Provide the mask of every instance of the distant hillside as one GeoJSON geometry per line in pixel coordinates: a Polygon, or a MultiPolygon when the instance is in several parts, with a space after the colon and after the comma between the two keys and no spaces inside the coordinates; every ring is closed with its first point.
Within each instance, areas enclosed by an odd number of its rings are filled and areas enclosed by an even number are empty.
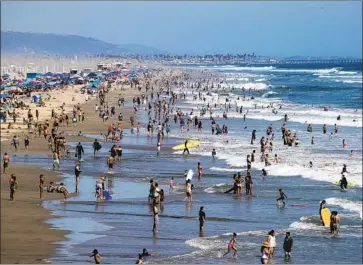
{"type": "Polygon", "coordinates": [[[133,44],[123,44],[119,45],[105,42],[97,39],[73,35],[62,35],[43,33],[29,33],[21,32],[1,31],[1,54],[10,54],[24,52],[47,53],[51,55],[58,55],[65,56],[82,53],[89,54],[117,54],[128,53],[151,54],[161,53],[158,49],[141,45],[133,44]]]}

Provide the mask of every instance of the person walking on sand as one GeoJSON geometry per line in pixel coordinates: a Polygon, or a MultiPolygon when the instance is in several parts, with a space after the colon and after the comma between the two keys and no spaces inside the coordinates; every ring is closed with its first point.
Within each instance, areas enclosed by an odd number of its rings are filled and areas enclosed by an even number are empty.
{"type": "Polygon", "coordinates": [[[75,171],[76,183],[75,192],[78,193],[79,191],[80,175],[81,171],[82,172],[80,168],[80,163],[78,160],[75,165],[75,171]]]}
{"type": "Polygon", "coordinates": [[[79,142],[77,146],[76,147],[76,158],[77,156],[78,160],[81,160],[82,156],[83,153],[84,155],[84,151],[83,147],[80,142],[79,142]]]}
{"type": "Polygon", "coordinates": [[[45,178],[43,174],[42,173],[39,177],[39,185],[40,199],[43,199],[43,195],[45,180],[45,178]]]}
{"type": "Polygon", "coordinates": [[[30,142],[28,136],[26,136],[24,140],[25,149],[28,150],[30,142]]]}
{"type": "Polygon", "coordinates": [[[234,245],[238,242],[236,241],[237,235],[236,233],[233,233],[233,236],[228,245],[228,247],[227,252],[222,256],[224,257],[229,254],[231,250],[235,250],[234,251],[233,257],[236,257],[238,251],[236,247],[234,245]]]}
{"type": "Polygon", "coordinates": [[[4,153],[3,160],[3,173],[6,174],[8,166],[9,166],[10,159],[8,154],[6,153],[4,153]]]}
{"type": "Polygon", "coordinates": [[[200,232],[203,232],[204,230],[204,226],[206,219],[206,215],[204,211],[204,207],[202,206],[200,207],[199,216],[199,224],[200,232]]]}
{"type": "Polygon", "coordinates": [[[100,254],[99,254],[97,249],[94,249],[92,253],[94,254],[90,255],[88,260],[90,260],[93,256],[95,264],[100,264],[101,262],[101,258],[100,254]]]}
{"type": "Polygon", "coordinates": [[[10,192],[10,199],[12,202],[15,198],[15,193],[18,187],[18,183],[16,179],[16,176],[13,174],[12,173],[10,180],[9,178],[10,192]]]}

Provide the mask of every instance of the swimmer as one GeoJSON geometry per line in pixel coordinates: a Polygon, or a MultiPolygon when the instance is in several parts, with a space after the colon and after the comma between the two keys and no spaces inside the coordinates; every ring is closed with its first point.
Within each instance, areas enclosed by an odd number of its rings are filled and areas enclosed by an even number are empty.
{"type": "Polygon", "coordinates": [[[234,250],[234,253],[233,257],[236,257],[238,251],[236,247],[233,245],[237,243],[236,239],[237,235],[236,233],[233,233],[233,236],[228,245],[228,247],[227,252],[222,256],[224,257],[229,254],[231,250],[234,250]]]}
{"type": "Polygon", "coordinates": [[[344,138],[342,141],[342,147],[344,150],[346,146],[346,142],[344,138]]]}
{"type": "Polygon", "coordinates": [[[353,155],[353,150],[351,150],[349,156],[349,158],[353,158],[354,154],[353,155]]]}
{"type": "Polygon", "coordinates": [[[339,182],[339,184],[342,190],[346,190],[348,185],[348,182],[344,174],[342,174],[342,176],[339,182]]]}
{"type": "Polygon", "coordinates": [[[267,173],[265,169],[262,169],[262,174],[261,175],[263,176],[263,180],[266,180],[268,176],[267,177],[267,173]]]}

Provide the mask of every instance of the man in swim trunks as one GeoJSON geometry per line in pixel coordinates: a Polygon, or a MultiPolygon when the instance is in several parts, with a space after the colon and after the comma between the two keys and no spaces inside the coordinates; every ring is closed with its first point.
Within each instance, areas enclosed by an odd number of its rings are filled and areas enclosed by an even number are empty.
{"type": "Polygon", "coordinates": [[[338,234],[339,230],[340,218],[337,211],[332,211],[330,219],[330,227],[331,233],[335,235],[338,234]]]}
{"type": "Polygon", "coordinates": [[[107,160],[108,168],[109,171],[112,171],[113,167],[114,161],[115,160],[113,156],[110,155],[107,160]]]}
{"type": "Polygon", "coordinates": [[[290,260],[291,256],[291,253],[293,245],[293,240],[290,234],[290,232],[286,232],[286,235],[284,240],[283,247],[285,254],[285,260],[290,260]]]}
{"type": "Polygon", "coordinates": [[[236,247],[233,245],[236,243],[236,239],[237,235],[236,233],[233,233],[233,236],[228,245],[228,249],[226,253],[223,256],[223,257],[229,254],[231,250],[234,250],[234,254],[233,257],[236,257],[238,251],[236,247]]]}
{"type": "Polygon", "coordinates": [[[286,198],[287,200],[287,197],[281,188],[280,190],[279,188],[279,193],[280,197],[277,199],[277,203],[278,202],[281,200],[283,204],[284,206],[285,204],[284,199],[286,198]]]}
{"type": "Polygon", "coordinates": [[[76,183],[76,187],[75,192],[78,192],[79,190],[80,172],[81,173],[80,167],[80,163],[81,162],[77,161],[75,167],[75,171],[76,183]]]}
{"type": "Polygon", "coordinates": [[[5,175],[9,164],[10,159],[8,154],[6,152],[3,157],[3,172],[5,175]]]}
{"type": "Polygon", "coordinates": [[[200,208],[199,214],[200,232],[203,232],[204,230],[204,226],[206,219],[206,215],[204,211],[204,207],[202,205],[200,208]]]}

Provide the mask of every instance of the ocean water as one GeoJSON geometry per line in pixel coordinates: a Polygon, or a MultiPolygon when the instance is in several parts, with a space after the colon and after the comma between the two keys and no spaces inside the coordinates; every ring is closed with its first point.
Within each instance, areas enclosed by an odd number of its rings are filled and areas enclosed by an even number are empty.
{"type": "MultiPolygon", "coordinates": [[[[124,151],[123,160],[115,166],[113,174],[108,174],[108,188],[113,191],[113,200],[103,203],[95,203],[94,188],[96,179],[107,172],[106,160],[111,143],[104,143],[99,157],[93,158],[90,143],[85,143],[85,160],[82,165],[80,194],[70,198],[68,202],[45,202],[44,206],[60,217],[49,221],[54,227],[72,231],[66,240],[61,246],[52,261],[58,263],[84,263],[92,250],[97,247],[103,258],[103,263],[134,263],[143,247],[156,254],[146,259],[146,263],[260,263],[260,245],[266,239],[268,231],[274,229],[277,234],[277,244],[276,257],[269,263],[284,263],[282,245],[285,232],[290,231],[294,241],[293,255],[290,263],[362,263],[362,257],[362,93],[362,66],[319,65],[253,66],[213,66],[195,65],[184,67],[198,73],[192,81],[197,82],[199,77],[223,80],[222,88],[213,90],[211,95],[204,95],[207,101],[193,100],[192,91],[188,86],[174,90],[187,93],[186,99],[178,102],[177,107],[189,112],[208,103],[218,105],[215,115],[217,124],[229,126],[229,134],[221,136],[212,135],[208,117],[203,119],[203,130],[201,134],[192,128],[189,132],[180,133],[178,124],[171,123],[171,137],[165,139],[160,156],[156,156],[156,138],[146,138],[144,129],[139,136],[129,134],[123,139],[124,151]],[[246,156],[255,149],[259,160],[259,140],[271,123],[275,134],[273,155],[278,154],[282,162],[266,168],[261,162],[252,163],[253,197],[229,195],[222,193],[232,186],[233,173],[246,171],[246,156]],[[166,200],[160,216],[159,233],[154,236],[152,232],[153,218],[147,200],[150,178],[156,179],[165,191],[166,200]],[[341,233],[337,236],[330,236],[327,228],[321,227],[318,212],[320,203],[323,199],[327,200],[329,210],[338,210],[341,220],[341,233]],[[198,160],[203,165],[204,177],[200,180],[194,177],[193,204],[184,203],[184,169],[196,169],[198,160]],[[282,144],[280,129],[285,112],[289,117],[287,127],[297,133],[300,140],[300,147],[287,147],[282,144]],[[200,139],[200,148],[192,149],[190,156],[183,156],[178,152],[171,151],[170,147],[182,142],[182,138],[200,139]],[[238,234],[237,238],[239,253],[237,259],[221,258],[234,231],[238,234]],[[355,185],[344,193],[333,183],[339,180],[343,163],[348,165],[347,179],[355,185]],[[200,206],[204,206],[207,217],[205,232],[199,235],[198,213],[200,206]],[[279,188],[283,188],[288,197],[284,209],[275,204],[279,188]],[[227,96],[231,105],[227,120],[222,117],[227,96]],[[169,195],[168,186],[171,176],[177,184],[175,192],[169,195]],[[254,145],[249,144],[253,128],[257,131],[257,139],[254,145]],[[339,126],[338,135],[328,139],[335,123],[339,126]],[[263,181],[260,175],[262,167],[268,171],[268,179],[263,181]],[[282,106],[275,115],[266,105],[282,106]],[[329,133],[324,135],[321,129],[323,123],[327,124],[329,133]],[[213,160],[210,153],[214,147],[217,152],[217,159],[213,160]],[[236,106],[243,106],[244,114],[236,113],[236,106]],[[313,125],[313,133],[308,133],[306,129],[308,123],[313,125]],[[342,149],[342,139],[346,139],[347,147],[342,149]],[[354,149],[354,156],[349,158],[349,151],[354,149]],[[313,162],[313,168],[307,168],[309,161],[313,162]],[[312,135],[315,139],[315,145],[310,144],[312,135]],[[323,111],[324,106],[329,107],[329,111],[323,111]],[[242,117],[247,111],[246,122],[242,117]]],[[[72,157],[61,164],[65,184],[71,191],[76,183],[73,174],[74,162],[72,157]]],[[[13,161],[50,167],[50,160],[47,156],[28,157],[16,156],[13,161]]],[[[140,111],[139,121],[146,123],[145,111],[140,111]]]]}

